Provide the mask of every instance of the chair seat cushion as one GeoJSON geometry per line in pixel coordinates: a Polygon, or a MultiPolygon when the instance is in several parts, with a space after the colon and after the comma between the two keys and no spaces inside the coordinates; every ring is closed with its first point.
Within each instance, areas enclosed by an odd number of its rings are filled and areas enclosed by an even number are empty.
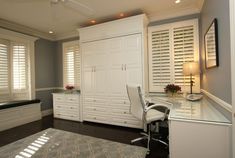
{"type": "Polygon", "coordinates": [[[160,120],[164,118],[165,114],[159,111],[154,109],[150,109],[147,113],[146,115],[146,119],[147,123],[146,121],[147,124],[152,122],[155,121],[160,120]]]}

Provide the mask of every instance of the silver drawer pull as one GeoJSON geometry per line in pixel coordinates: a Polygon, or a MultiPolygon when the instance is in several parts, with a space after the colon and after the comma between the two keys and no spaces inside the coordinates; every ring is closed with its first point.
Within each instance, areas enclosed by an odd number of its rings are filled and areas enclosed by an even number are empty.
{"type": "Polygon", "coordinates": [[[124,103],[125,104],[126,104],[125,100],[124,103]]]}
{"type": "Polygon", "coordinates": [[[73,109],[73,107],[70,107],[70,109],[73,109]]]}
{"type": "Polygon", "coordinates": [[[95,102],[96,102],[95,98],[94,101],[95,102]]]}
{"type": "Polygon", "coordinates": [[[96,119],[96,117],[93,118],[96,119]]]}
{"type": "Polygon", "coordinates": [[[123,113],[126,114],[126,112],[123,113]]]}
{"type": "Polygon", "coordinates": [[[96,111],[96,108],[94,108],[94,111],[96,111]]]}
{"type": "Polygon", "coordinates": [[[125,124],[128,122],[124,121],[124,125],[125,124]]]}

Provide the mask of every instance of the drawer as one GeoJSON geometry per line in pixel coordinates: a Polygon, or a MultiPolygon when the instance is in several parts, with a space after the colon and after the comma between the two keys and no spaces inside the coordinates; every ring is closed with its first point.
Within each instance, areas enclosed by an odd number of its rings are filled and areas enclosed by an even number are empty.
{"type": "Polygon", "coordinates": [[[88,113],[84,114],[84,120],[87,121],[98,122],[103,123],[107,123],[109,119],[108,118],[107,116],[102,116],[95,114],[88,113]]]}
{"type": "Polygon", "coordinates": [[[69,103],[79,103],[79,96],[73,95],[67,95],[66,98],[66,102],[69,103]]]}
{"type": "Polygon", "coordinates": [[[64,109],[54,108],[54,113],[66,114],[71,115],[69,114],[74,115],[79,115],[79,110],[71,109],[64,109]]]}
{"type": "Polygon", "coordinates": [[[112,110],[111,108],[111,113],[113,114],[117,114],[121,115],[126,114],[130,114],[130,109],[129,108],[117,109],[113,108],[112,110]]]}
{"type": "Polygon", "coordinates": [[[62,105],[64,106],[60,105],[55,105],[54,108],[57,109],[70,110],[74,110],[79,111],[79,107],[78,106],[70,105],[62,105]]]}
{"type": "Polygon", "coordinates": [[[53,95],[53,101],[56,102],[64,102],[65,100],[65,95],[53,95]]]}
{"type": "Polygon", "coordinates": [[[59,118],[71,120],[79,121],[79,115],[71,115],[58,113],[54,113],[54,117],[57,118],[59,118]]]}
{"type": "Polygon", "coordinates": [[[113,117],[112,120],[113,123],[115,124],[127,126],[134,127],[141,127],[142,125],[141,121],[135,120],[130,120],[118,118],[113,117]]]}
{"type": "Polygon", "coordinates": [[[107,112],[107,108],[101,107],[97,107],[93,106],[91,107],[84,107],[84,111],[87,112],[94,112],[92,113],[99,112],[105,112],[103,113],[107,112]]]}

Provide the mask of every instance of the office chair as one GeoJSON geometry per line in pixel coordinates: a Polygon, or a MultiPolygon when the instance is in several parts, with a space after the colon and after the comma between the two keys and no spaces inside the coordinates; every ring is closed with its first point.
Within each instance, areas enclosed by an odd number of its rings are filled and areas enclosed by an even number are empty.
{"type": "Polygon", "coordinates": [[[152,138],[151,129],[151,124],[153,123],[160,122],[164,121],[167,117],[167,114],[169,110],[169,108],[168,106],[161,103],[148,106],[148,103],[146,103],[143,96],[142,97],[141,88],[140,86],[133,85],[135,86],[129,85],[127,85],[127,91],[130,102],[130,112],[133,116],[142,121],[143,121],[144,128],[144,132],[146,133],[140,133],[144,136],[143,137],[137,138],[131,141],[131,143],[132,143],[145,139],[147,139],[147,154],[151,153],[150,152],[150,140],[158,141],[159,142],[167,146],[169,145],[165,142],[159,139],[152,138]],[[156,108],[157,107],[164,107],[165,111],[164,113],[152,108],[156,108]]]}

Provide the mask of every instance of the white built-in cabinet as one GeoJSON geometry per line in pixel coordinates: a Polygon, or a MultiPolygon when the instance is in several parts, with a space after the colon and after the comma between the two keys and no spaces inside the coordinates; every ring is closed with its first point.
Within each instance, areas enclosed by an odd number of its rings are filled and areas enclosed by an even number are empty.
{"type": "Polygon", "coordinates": [[[80,99],[79,94],[73,94],[57,93],[53,93],[53,114],[55,118],[65,119],[70,120],[76,121],[80,121],[80,99]]]}
{"type": "Polygon", "coordinates": [[[81,86],[82,104],[82,119],[85,121],[90,121],[137,128],[142,128],[142,122],[130,114],[130,105],[126,89],[126,84],[136,84],[141,85],[144,90],[145,88],[144,70],[145,68],[145,51],[145,29],[144,24],[146,20],[145,14],[137,16],[131,17],[86,28],[79,29],[80,37],[80,44],[82,56],[82,82],[81,86]],[[142,25],[134,26],[134,31],[128,24],[133,22],[140,24],[142,21],[142,25]],[[101,37],[95,36],[89,32],[99,32],[101,37]],[[103,32],[112,30],[113,27],[113,34],[103,33],[103,32]],[[116,30],[118,26],[122,29],[125,25],[126,28],[122,30],[116,30]]]}

